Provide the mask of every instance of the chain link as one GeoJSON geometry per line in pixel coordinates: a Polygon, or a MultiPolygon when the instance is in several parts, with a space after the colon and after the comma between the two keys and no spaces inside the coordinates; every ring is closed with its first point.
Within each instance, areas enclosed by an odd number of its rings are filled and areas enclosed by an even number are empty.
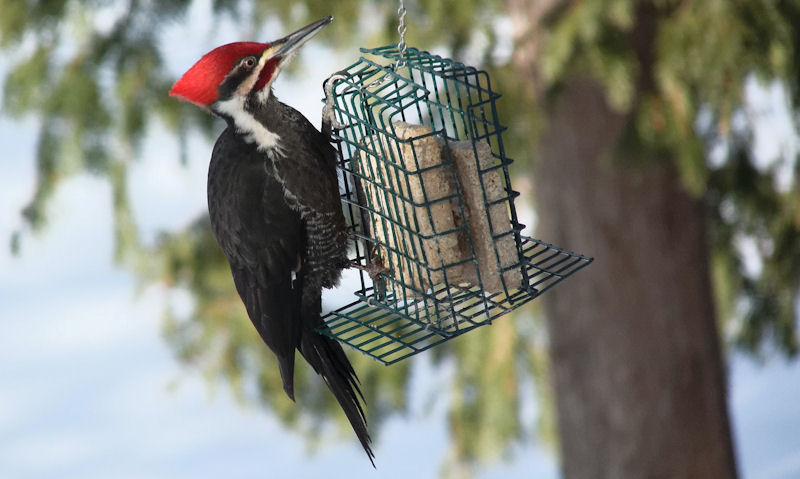
{"type": "Polygon", "coordinates": [[[398,50],[401,58],[396,62],[393,70],[395,73],[407,63],[404,58],[407,47],[405,40],[406,29],[405,18],[407,11],[404,5],[404,0],[400,0],[400,5],[397,11],[399,22],[397,29],[399,36],[398,50]]]}
{"type": "MultiPolygon", "coordinates": [[[[337,72],[329,77],[324,84],[325,98],[325,104],[322,111],[323,123],[323,130],[328,136],[333,129],[337,131],[346,127],[336,119],[334,113],[334,103],[333,90],[337,82],[347,77],[346,72],[337,72]]],[[[406,65],[405,55],[407,48],[405,40],[406,31],[405,18],[407,11],[404,4],[404,0],[399,0],[399,7],[397,11],[399,21],[397,29],[399,36],[399,42],[397,45],[399,58],[392,67],[392,72],[396,74],[402,68],[406,65]]],[[[384,75],[366,85],[361,85],[361,90],[378,86],[390,80],[393,76],[386,72],[384,75]]]]}
{"type": "MultiPolygon", "coordinates": [[[[404,5],[404,0],[399,0],[400,5],[397,11],[399,21],[397,29],[399,36],[398,50],[399,54],[399,59],[392,67],[392,72],[396,74],[400,69],[406,65],[406,61],[404,58],[407,47],[405,40],[406,29],[405,18],[407,11],[404,5]]],[[[387,73],[363,87],[364,88],[370,88],[382,85],[383,84],[391,79],[391,75],[387,73]]]]}

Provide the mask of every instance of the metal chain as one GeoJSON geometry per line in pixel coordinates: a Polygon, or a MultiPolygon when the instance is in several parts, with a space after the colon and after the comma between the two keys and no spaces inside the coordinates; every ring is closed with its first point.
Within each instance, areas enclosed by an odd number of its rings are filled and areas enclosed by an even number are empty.
{"type": "MultiPolygon", "coordinates": [[[[336,119],[334,113],[334,105],[333,90],[336,83],[347,77],[346,72],[338,72],[330,76],[324,84],[325,96],[325,104],[322,112],[323,122],[322,127],[326,135],[330,135],[332,130],[340,130],[346,126],[336,119]]],[[[398,71],[406,65],[405,55],[407,48],[405,37],[407,29],[405,23],[405,19],[407,12],[404,4],[404,0],[399,0],[399,6],[397,13],[399,20],[397,30],[399,37],[399,42],[397,46],[399,57],[398,61],[392,66],[392,72],[396,74],[398,71]]],[[[379,78],[366,85],[362,86],[361,90],[381,85],[390,80],[392,76],[388,72],[379,78]]]]}
{"type": "MultiPolygon", "coordinates": [[[[407,47],[405,40],[406,29],[405,18],[407,11],[404,5],[404,0],[399,0],[400,5],[397,11],[399,21],[397,29],[400,39],[398,45],[399,59],[392,67],[392,72],[396,74],[400,69],[406,65],[406,61],[404,58],[407,47]]],[[[371,88],[376,86],[380,86],[391,79],[391,75],[387,73],[363,87],[364,88],[371,88]]]]}
{"type": "Polygon", "coordinates": [[[404,58],[407,48],[405,41],[406,27],[405,22],[405,18],[407,11],[404,5],[404,0],[400,0],[400,5],[397,11],[399,19],[397,31],[399,34],[400,40],[398,44],[398,50],[400,55],[400,59],[395,65],[393,69],[395,73],[407,63],[404,58]]]}

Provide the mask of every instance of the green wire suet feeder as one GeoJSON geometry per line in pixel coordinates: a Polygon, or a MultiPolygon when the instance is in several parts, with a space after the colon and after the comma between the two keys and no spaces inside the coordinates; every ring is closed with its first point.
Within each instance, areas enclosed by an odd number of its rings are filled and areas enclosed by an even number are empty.
{"type": "Polygon", "coordinates": [[[373,49],[361,49],[361,59],[328,81],[326,115],[333,127],[332,137],[339,147],[341,198],[354,241],[349,258],[360,267],[360,287],[355,293],[357,300],[324,316],[327,327],[319,331],[389,365],[489,322],[527,303],[593,260],[522,235],[513,202],[519,193],[512,191],[501,133],[505,129],[498,121],[496,102],[500,95],[492,91],[487,72],[416,49],[394,45],[373,49]]]}

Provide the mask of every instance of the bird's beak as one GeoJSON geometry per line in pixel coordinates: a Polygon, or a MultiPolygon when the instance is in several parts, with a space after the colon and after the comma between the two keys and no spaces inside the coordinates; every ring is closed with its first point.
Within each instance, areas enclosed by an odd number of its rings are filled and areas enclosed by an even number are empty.
{"type": "Polygon", "coordinates": [[[258,99],[263,103],[270,95],[270,85],[284,67],[290,62],[297,50],[333,20],[332,16],[328,16],[304,27],[282,38],[268,44],[267,48],[262,52],[259,61],[259,78],[254,88],[258,93],[258,99]]]}
{"type": "Polygon", "coordinates": [[[262,53],[262,59],[274,57],[279,57],[279,68],[291,59],[297,50],[333,20],[333,16],[327,16],[300,29],[282,38],[270,43],[270,47],[262,53]]]}

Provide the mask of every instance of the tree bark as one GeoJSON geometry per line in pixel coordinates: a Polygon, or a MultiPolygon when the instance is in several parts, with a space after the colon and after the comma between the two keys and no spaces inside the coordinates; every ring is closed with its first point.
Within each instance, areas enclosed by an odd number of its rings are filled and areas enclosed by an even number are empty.
{"type": "MultiPolygon", "coordinates": [[[[726,383],[713,305],[703,202],[685,192],[671,162],[637,161],[635,166],[611,155],[630,117],[609,108],[602,86],[588,78],[572,77],[563,81],[547,103],[546,126],[540,137],[534,175],[539,238],[596,258],[594,263],[542,297],[547,320],[564,479],[687,478],[735,478],[737,474],[728,417],[726,383]]],[[[543,96],[537,66],[546,31],[541,22],[552,9],[563,7],[564,0],[533,1],[506,0],[514,25],[515,50],[512,62],[526,92],[532,92],[532,101],[543,96]]],[[[657,11],[645,1],[637,7],[637,22],[628,38],[639,63],[637,85],[639,93],[653,89],[652,74],[657,11]]]]}
{"type": "Polygon", "coordinates": [[[564,478],[734,478],[736,473],[727,409],[726,386],[713,307],[703,203],[684,192],[677,174],[669,164],[627,167],[609,156],[628,118],[607,106],[602,88],[590,79],[567,80],[553,101],[534,176],[540,237],[596,258],[593,264],[543,297],[549,332],[564,478]]]}

